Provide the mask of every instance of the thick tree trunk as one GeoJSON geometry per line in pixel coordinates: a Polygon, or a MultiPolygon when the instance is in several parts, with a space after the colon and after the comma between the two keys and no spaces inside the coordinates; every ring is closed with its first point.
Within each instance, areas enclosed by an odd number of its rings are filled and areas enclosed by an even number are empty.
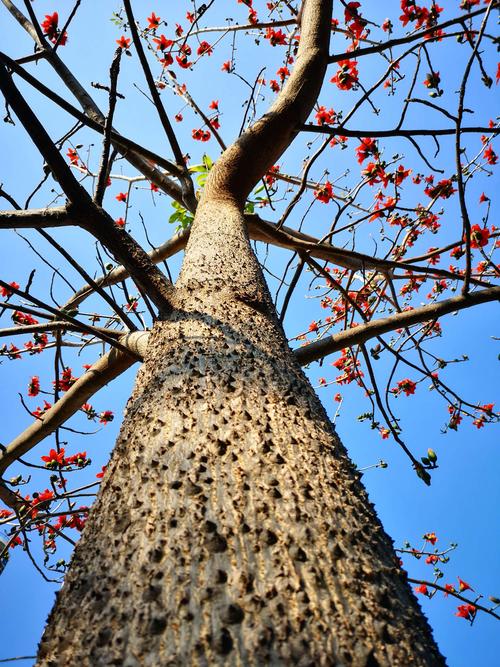
{"type": "Polygon", "coordinates": [[[175,289],[175,311],[154,327],[145,363],[140,371],[108,472],[45,632],[39,654],[39,666],[295,665],[312,666],[444,665],[417,602],[396,563],[393,549],[321,404],[293,358],[277,320],[259,268],[248,243],[242,216],[229,200],[200,204],[181,274],[175,289]]]}

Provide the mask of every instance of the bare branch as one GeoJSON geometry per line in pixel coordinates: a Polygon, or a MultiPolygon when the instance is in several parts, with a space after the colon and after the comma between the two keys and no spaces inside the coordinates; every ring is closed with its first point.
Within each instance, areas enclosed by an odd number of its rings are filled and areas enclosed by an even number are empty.
{"type": "Polygon", "coordinates": [[[55,208],[18,210],[8,210],[0,211],[0,229],[43,228],[70,226],[76,224],[71,219],[66,208],[63,206],[55,208]]]}

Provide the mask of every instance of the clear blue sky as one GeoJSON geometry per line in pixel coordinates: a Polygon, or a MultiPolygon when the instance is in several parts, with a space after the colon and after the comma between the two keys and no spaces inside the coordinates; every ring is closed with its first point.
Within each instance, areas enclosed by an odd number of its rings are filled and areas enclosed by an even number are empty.
{"type": "MultiPolygon", "coordinates": [[[[479,431],[468,421],[456,432],[440,433],[448,415],[445,404],[422,382],[413,398],[399,397],[395,405],[403,423],[405,443],[420,457],[430,446],[438,452],[440,465],[429,488],[418,481],[405,456],[391,440],[384,440],[356,417],[370,408],[359,388],[331,386],[318,390],[332,418],[338,405],[332,398],[339,389],[345,398],[335,425],[354,462],[361,468],[385,459],[390,467],[366,471],[364,480],[386,528],[398,547],[407,539],[420,548],[423,533],[436,532],[439,548],[458,542],[442,581],[455,584],[457,575],[472,585],[477,593],[500,596],[499,561],[499,470],[498,431],[492,424],[479,431]]],[[[436,340],[431,349],[437,356],[449,359],[468,354],[469,362],[451,365],[442,373],[452,388],[475,403],[498,403],[498,343],[491,338],[498,335],[498,308],[496,303],[442,318],[443,338],[436,340]]],[[[33,654],[58,585],[44,582],[23,552],[17,548],[0,579],[0,658],[33,654]]],[[[499,622],[480,613],[472,627],[453,615],[458,603],[439,594],[431,602],[419,596],[440,647],[452,667],[496,665],[500,651],[499,622]]],[[[116,40],[123,32],[108,20],[120,3],[84,3],[61,55],[86,86],[91,82],[105,83],[116,40]]],[[[250,89],[240,78],[220,72],[221,63],[231,57],[231,38],[226,38],[210,58],[205,57],[193,72],[176,71],[205,112],[211,100],[218,98],[222,112],[221,133],[228,142],[237,135],[250,89]]],[[[115,126],[135,140],[169,157],[169,150],[154,112],[141,91],[145,90],[135,55],[123,59],[119,88],[127,97],[118,107],[115,126]]],[[[31,421],[19,402],[18,391],[25,395],[29,377],[37,375],[49,390],[54,358],[50,353],[1,364],[0,401],[3,415],[0,440],[5,445],[31,421]]],[[[92,481],[107,459],[117,433],[122,410],[133,382],[133,370],[91,400],[97,410],[113,409],[117,419],[91,437],[68,434],[68,452],[86,450],[94,465],[79,473],[78,484],[92,481]]],[[[0,180],[7,191],[22,202],[39,178],[42,163],[20,126],[0,125],[0,180]]],[[[35,267],[34,294],[45,295],[52,273],[30,251],[24,240],[11,231],[1,231],[0,255],[1,279],[25,283],[31,269],[35,267]]],[[[151,197],[147,183],[144,190],[134,190],[129,229],[143,242],[138,210],[144,215],[152,241],[158,244],[174,232],[167,219],[173,211],[167,197],[151,197]]],[[[266,80],[274,78],[284,52],[240,35],[236,41],[237,73],[253,82],[262,66],[266,80]]],[[[452,112],[456,106],[456,93],[464,62],[464,48],[441,45],[431,50],[445,90],[443,102],[452,112]]],[[[324,316],[315,291],[305,294],[312,275],[306,274],[287,313],[286,328],[291,337],[307,329],[310,321],[324,316]]],[[[213,140],[204,144],[191,141],[191,130],[201,125],[179,99],[164,95],[170,115],[181,112],[186,119],[176,127],[184,151],[189,152],[193,164],[199,162],[204,150],[215,160],[220,150],[213,140]]],[[[395,96],[376,98],[383,112],[376,117],[370,108],[361,109],[350,127],[393,127],[411,76],[408,71],[395,96]]],[[[484,126],[495,115],[498,91],[484,89],[474,68],[466,104],[477,111],[467,122],[484,126]]],[[[332,181],[348,170],[358,175],[353,139],[348,150],[328,149],[310,175],[319,181],[326,169],[332,181]]],[[[93,242],[80,231],[69,229],[53,233],[89,271],[97,271],[93,242]]],[[[477,203],[482,190],[498,205],[498,175],[474,178],[466,190],[473,224],[480,223],[485,210],[477,203]]],[[[14,58],[30,53],[33,45],[1,7],[2,49],[14,58]]],[[[415,254],[458,237],[461,226],[456,200],[446,202],[439,238],[429,237],[415,247],[415,254]]],[[[28,93],[28,99],[55,139],[71,127],[71,121],[40,96],[28,93]]],[[[248,11],[234,0],[218,1],[210,11],[205,23],[222,26],[227,15],[243,23],[248,11]]],[[[152,9],[170,22],[188,25],[183,15],[193,5],[187,1],[176,3],[176,11],[150,1],[138,3],[142,22],[152,9]]],[[[386,160],[398,152],[405,166],[429,174],[411,146],[396,140],[384,142],[386,160]]],[[[444,179],[454,172],[452,141],[442,141],[440,154],[435,158],[431,139],[418,141],[435,165],[445,170],[444,179]]],[[[320,238],[329,228],[333,208],[316,203],[303,230],[320,238]]],[[[326,82],[319,103],[347,113],[357,94],[343,92],[326,82]]],[[[420,106],[410,107],[405,127],[444,126],[448,121],[420,106]]],[[[310,135],[299,139],[280,162],[283,172],[299,171],[306,142],[315,139],[310,135]]],[[[381,254],[377,223],[372,223],[356,236],[357,249],[381,254]]],[[[64,350],[65,363],[78,375],[82,365],[96,359],[96,349],[86,349],[79,358],[72,349],[64,350]]],[[[308,373],[316,386],[320,376],[332,381],[337,373],[330,365],[336,356],[311,366],[308,373]]],[[[39,16],[58,10],[63,18],[70,3],[40,0],[32,5],[39,16]]],[[[90,147],[90,162],[95,165],[100,148],[98,136],[84,131],[76,141],[90,147]]],[[[383,72],[379,63],[367,59],[358,66],[367,85],[383,72]]],[[[265,265],[278,276],[290,253],[271,250],[265,265]]],[[[120,216],[124,209],[113,197],[125,188],[114,182],[104,203],[114,217],[120,216]]],[[[59,257],[30,231],[22,234],[38,245],[44,257],[63,269],[59,257]]],[[[431,578],[430,566],[406,558],[405,563],[411,576],[431,578]]],[[[29,70],[58,90],[62,90],[48,67],[42,64],[29,70]]],[[[46,472],[35,471],[26,491],[43,490],[48,484],[46,472]]],[[[52,203],[51,180],[32,200],[32,207],[52,203]]],[[[37,464],[53,443],[49,439],[26,457],[37,464]]],[[[311,201],[310,195],[287,222],[297,227],[311,201]]],[[[396,24],[400,13],[399,2],[384,3],[384,9],[396,24]]],[[[496,70],[496,54],[484,53],[485,66],[492,77],[496,70]]],[[[404,193],[413,204],[423,191],[409,183],[404,193]]],[[[445,0],[443,18],[451,18],[460,2],[445,0]]],[[[420,97],[430,99],[421,82],[428,70],[423,64],[416,89],[420,97]]],[[[67,287],[56,281],[54,294],[61,302],[68,296],[67,287]]],[[[375,365],[383,382],[389,367],[384,357],[375,365]]],[[[95,427],[79,415],[70,424],[76,428],[95,427]]],[[[132,169],[122,160],[112,172],[133,175],[132,169]]],[[[374,20],[385,19],[367,2],[365,15],[374,20]]],[[[262,216],[275,221],[283,205],[277,203],[277,212],[266,209],[262,216]]],[[[332,39],[332,51],[346,48],[342,36],[332,39]]],[[[64,272],[77,288],[82,281],[70,268],[64,272]]],[[[106,108],[106,94],[92,89],[96,101],[106,108]]],[[[468,143],[471,153],[481,151],[478,137],[468,143]]],[[[9,314],[2,315],[0,327],[10,326],[9,314]]],[[[415,303],[425,300],[429,282],[415,303]]],[[[40,403],[39,397],[28,400],[31,408],[40,403]]],[[[91,311],[102,307],[95,301],[88,304],[91,311]]],[[[176,259],[170,264],[174,274],[180,264],[176,259]]],[[[258,104],[258,114],[265,110],[267,101],[258,104]]],[[[350,244],[348,231],[339,242],[350,244]]],[[[9,476],[22,471],[14,465],[9,476]]],[[[253,2],[259,12],[265,3],[253,2]]],[[[268,275],[272,289],[277,282],[268,275]]],[[[337,69],[331,65],[328,79],[337,69]]]]}

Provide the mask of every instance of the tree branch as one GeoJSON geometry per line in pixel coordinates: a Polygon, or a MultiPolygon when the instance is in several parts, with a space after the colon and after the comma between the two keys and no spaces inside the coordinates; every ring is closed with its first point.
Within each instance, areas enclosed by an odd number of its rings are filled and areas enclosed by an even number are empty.
{"type": "Polygon", "coordinates": [[[254,186],[292,142],[297,132],[308,116],[319,94],[326,70],[330,37],[332,6],[332,0],[307,0],[304,6],[301,29],[301,36],[296,63],[288,81],[266,114],[249,128],[220,157],[208,176],[203,195],[203,200],[232,200],[242,208],[248,194],[254,186]]]}
{"type": "Polygon", "coordinates": [[[305,365],[338,351],[346,347],[361,344],[370,339],[398,328],[406,327],[417,323],[435,320],[443,315],[484,303],[495,301],[500,301],[500,285],[486,289],[455,297],[439,302],[422,306],[409,311],[398,312],[390,316],[363,324],[311,343],[294,351],[294,355],[301,365],[305,365]]]}
{"type": "Polygon", "coordinates": [[[149,336],[148,332],[136,332],[120,338],[120,342],[128,351],[124,353],[120,350],[113,349],[98,360],[84,375],[80,377],[60,399],[41,418],[36,421],[12,441],[0,455],[0,476],[4,473],[8,466],[31,449],[42,440],[52,433],[62,424],[79,410],[84,403],[96,392],[121,374],[141,358],[144,354],[149,336]]]}
{"type": "Polygon", "coordinates": [[[69,216],[65,206],[52,208],[40,209],[14,210],[6,210],[0,211],[0,229],[43,228],[59,227],[75,225],[69,216]]]}
{"type": "MultiPolygon", "coordinates": [[[[482,8],[477,10],[469,12],[453,19],[437,24],[430,28],[425,29],[401,38],[396,38],[368,47],[360,48],[347,52],[330,56],[328,61],[330,64],[347,59],[356,59],[363,56],[381,52],[394,47],[416,41],[428,35],[431,35],[436,32],[457,24],[461,24],[466,20],[482,14],[486,12],[488,8],[482,8]]],[[[499,2],[492,2],[492,8],[498,7],[499,2]]]]}

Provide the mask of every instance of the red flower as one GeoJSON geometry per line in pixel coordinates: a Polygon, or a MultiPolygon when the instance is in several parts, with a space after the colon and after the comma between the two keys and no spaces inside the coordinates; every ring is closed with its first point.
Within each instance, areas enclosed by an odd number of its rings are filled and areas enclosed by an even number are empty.
{"type": "Polygon", "coordinates": [[[193,129],[192,131],[192,135],[193,139],[200,141],[205,142],[209,140],[211,136],[211,133],[207,130],[205,131],[201,129],[193,129]]]}
{"type": "Polygon", "coordinates": [[[120,227],[124,227],[126,223],[126,222],[123,217],[121,217],[115,220],[115,224],[120,227]]]}
{"type": "Polygon", "coordinates": [[[160,23],[161,19],[158,15],[157,17],[153,11],[149,17],[147,17],[148,25],[148,29],[150,30],[154,30],[158,28],[160,23]]]}
{"type": "Polygon", "coordinates": [[[27,325],[38,324],[38,320],[28,314],[15,310],[12,315],[12,319],[15,323],[23,325],[27,325]]]}
{"type": "Polygon", "coordinates": [[[157,50],[161,50],[163,51],[173,45],[173,40],[167,39],[165,35],[161,34],[158,38],[153,38],[153,42],[157,44],[157,50]]]}
{"type": "Polygon", "coordinates": [[[427,186],[424,191],[426,195],[433,199],[439,197],[446,199],[452,196],[452,194],[457,191],[453,187],[451,179],[442,179],[438,184],[434,186],[431,179],[428,186],[427,186]]]}
{"type": "Polygon", "coordinates": [[[127,193],[120,192],[115,198],[118,202],[126,202],[127,200],[127,193]]]}
{"type": "Polygon", "coordinates": [[[312,321],[309,326],[309,331],[312,332],[317,332],[319,328],[317,323],[315,322],[317,321],[312,321]]]}
{"type": "Polygon", "coordinates": [[[477,610],[475,606],[470,604],[467,604],[458,606],[455,616],[463,618],[472,622],[476,614],[477,610]]]}
{"type": "Polygon", "coordinates": [[[249,12],[248,19],[249,23],[254,24],[255,24],[258,22],[258,18],[257,13],[255,9],[250,9],[249,12]]]}
{"type": "Polygon", "coordinates": [[[102,466],[101,472],[100,472],[96,474],[96,478],[100,478],[101,479],[103,478],[106,471],[107,467],[105,464],[104,466],[102,466]]]}
{"type": "Polygon", "coordinates": [[[407,378],[402,380],[397,383],[397,387],[392,390],[395,394],[400,394],[402,390],[407,397],[415,393],[416,383],[407,378]]]}
{"type": "Polygon", "coordinates": [[[79,159],[77,151],[75,149],[69,148],[66,154],[69,159],[70,163],[73,165],[78,166],[79,162],[79,159]]]}
{"type": "Polygon", "coordinates": [[[426,585],[424,584],[422,584],[417,587],[414,588],[415,592],[420,594],[428,596],[428,589],[426,585]]]}
{"type": "Polygon", "coordinates": [[[389,429],[385,428],[379,428],[382,439],[384,439],[384,440],[389,438],[390,433],[389,429]]]}
{"type": "Polygon", "coordinates": [[[484,191],[480,196],[479,201],[479,203],[483,203],[487,201],[490,201],[489,197],[485,195],[484,191]]]}
{"type": "Polygon", "coordinates": [[[112,412],[112,411],[107,410],[100,413],[99,418],[99,423],[106,424],[114,420],[114,416],[112,412]]]}
{"type": "Polygon", "coordinates": [[[336,121],[336,112],[331,108],[327,111],[325,106],[320,106],[315,116],[318,125],[333,125],[336,121]]]}
{"type": "Polygon", "coordinates": [[[231,61],[228,60],[223,63],[221,70],[229,73],[233,70],[232,69],[231,61]]]}
{"type": "Polygon", "coordinates": [[[38,395],[40,390],[39,376],[33,376],[30,381],[28,388],[28,396],[29,396],[33,397],[38,395]]]}
{"type": "Polygon", "coordinates": [[[182,54],[181,56],[176,56],[175,58],[179,66],[184,69],[188,69],[192,64],[192,62],[188,60],[188,58],[186,54],[182,54]]]}
{"type": "Polygon", "coordinates": [[[58,453],[55,449],[50,449],[49,456],[42,456],[41,460],[45,462],[47,468],[53,469],[64,465],[64,459],[65,451],[62,447],[58,453]]]}
{"type": "MultiPolygon", "coordinates": [[[[0,295],[3,297],[10,297],[13,293],[12,291],[7,288],[2,286],[1,288],[0,286],[0,295]]],[[[17,282],[13,281],[12,282],[8,284],[13,288],[18,290],[20,286],[17,282]]]]}
{"type": "Polygon", "coordinates": [[[488,164],[493,165],[497,164],[498,158],[491,145],[486,149],[485,148],[483,155],[486,160],[487,160],[488,164]]]}
{"type": "Polygon", "coordinates": [[[356,67],[358,61],[343,60],[338,62],[339,69],[335,75],[330,81],[336,84],[339,89],[344,90],[349,90],[357,85],[359,73],[356,67]]]}
{"type": "Polygon", "coordinates": [[[209,109],[215,110],[217,111],[219,110],[218,101],[219,100],[213,100],[209,105],[209,109]]]}
{"type": "Polygon", "coordinates": [[[469,584],[464,581],[459,577],[457,577],[459,582],[459,592],[463,592],[464,591],[469,590],[473,591],[474,590],[469,584]]]}
{"type": "Polygon", "coordinates": [[[50,403],[44,400],[44,406],[42,409],[39,405],[32,413],[33,416],[40,419],[45,413],[49,409],[52,407],[50,403]]]}
{"type": "Polygon", "coordinates": [[[487,227],[481,228],[477,223],[471,227],[470,237],[471,247],[477,249],[485,246],[488,244],[490,233],[489,229],[487,227]]]}
{"type": "Polygon", "coordinates": [[[269,39],[271,46],[282,45],[287,45],[287,36],[279,29],[274,31],[272,28],[268,27],[266,31],[265,39],[269,39]]]}
{"type": "Polygon", "coordinates": [[[197,50],[197,55],[201,56],[207,54],[205,55],[211,56],[213,52],[213,48],[212,47],[208,42],[204,41],[202,41],[199,46],[197,50]]]}
{"type": "Polygon", "coordinates": [[[360,138],[361,144],[355,149],[356,153],[357,161],[361,164],[367,157],[372,156],[378,158],[379,154],[377,143],[375,139],[371,138],[360,138]]]}
{"type": "MultiPolygon", "coordinates": [[[[65,367],[57,383],[57,389],[61,391],[68,391],[73,384],[77,381],[77,377],[72,376],[72,369],[68,367],[65,367]]],[[[52,383],[56,386],[56,382],[52,383]]]]}
{"type": "Polygon", "coordinates": [[[269,170],[267,174],[264,177],[264,179],[267,184],[267,185],[271,186],[276,182],[276,178],[274,175],[278,173],[280,169],[279,165],[273,165],[269,170]]]}
{"type": "Polygon", "coordinates": [[[116,40],[116,42],[120,48],[124,49],[128,49],[131,41],[131,39],[126,37],[122,35],[119,40],[116,40]]]}
{"type": "Polygon", "coordinates": [[[328,180],[318,189],[314,190],[314,194],[315,198],[324,203],[328,203],[329,201],[334,199],[334,195],[332,185],[328,180]]]}
{"type": "Polygon", "coordinates": [[[433,532],[431,533],[426,533],[423,537],[424,540],[431,543],[434,546],[437,541],[437,537],[435,533],[433,532]]]}
{"type": "MultiPolygon", "coordinates": [[[[58,14],[59,13],[55,12],[51,15],[45,15],[45,20],[41,23],[41,27],[44,32],[44,35],[48,37],[50,41],[54,43],[56,42],[60,34],[58,27],[58,14]]],[[[65,45],[67,41],[67,36],[65,32],[60,41],[60,45],[65,45]]]]}

